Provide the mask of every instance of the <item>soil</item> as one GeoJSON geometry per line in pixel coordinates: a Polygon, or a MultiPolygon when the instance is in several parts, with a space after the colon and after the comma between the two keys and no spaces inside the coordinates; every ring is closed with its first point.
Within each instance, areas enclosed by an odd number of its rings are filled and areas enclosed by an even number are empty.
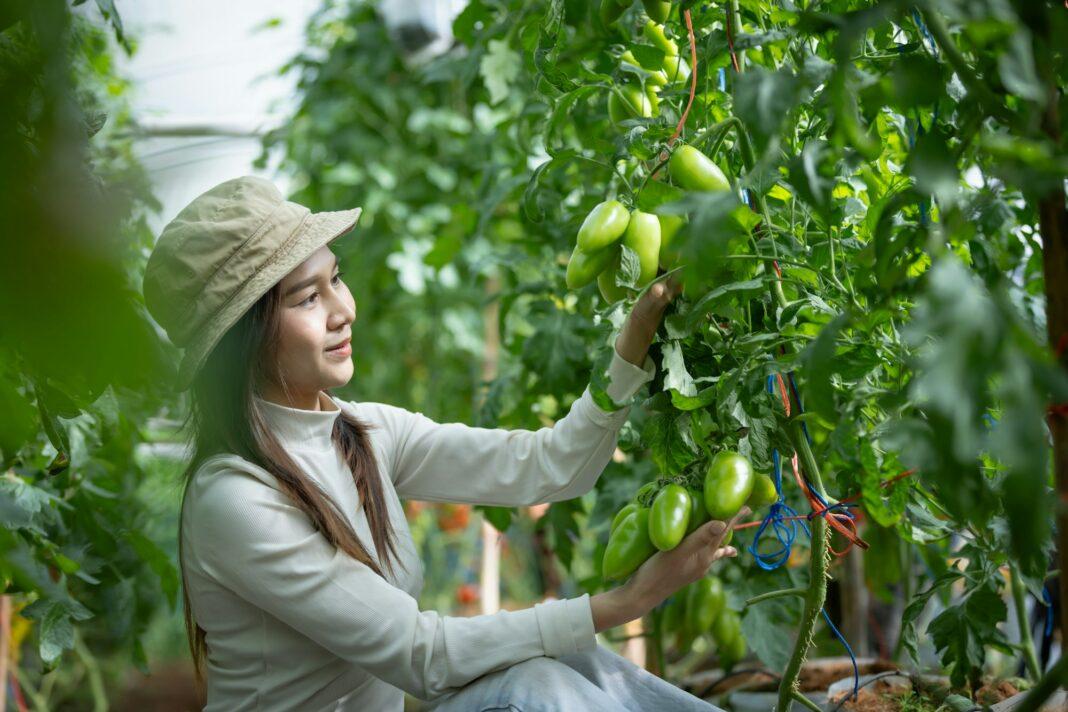
{"type": "Polygon", "coordinates": [[[1019,694],[1019,690],[1009,681],[1001,681],[989,683],[984,685],[977,690],[975,697],[976,702],[981,705],[991,705],[1012,697],[1019,694]]]}
{"type": "MultiPolygon", "coordinates": [[[[826,691],[830,685],[839,680],[853,675],[853,666],[849,659],[835,660],[819,660],[803,666],[800,675],[800,688],[802,692],[821,691],[826,691]]],[[[877,660],[860,664],[859,674],[870,674],[897,670],[898,666],[888,661],[877,660]]]]}

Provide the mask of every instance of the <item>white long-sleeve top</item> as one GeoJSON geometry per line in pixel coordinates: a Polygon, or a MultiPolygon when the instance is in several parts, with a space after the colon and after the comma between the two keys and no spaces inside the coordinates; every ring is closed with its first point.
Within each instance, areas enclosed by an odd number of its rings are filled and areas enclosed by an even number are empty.
{"type": "MultiPolygon", "coordinates": [[[[438,424],[423,415],[381,403],[344,401],[321,392],[319,411],[293,409],[260,399],[274,434],[299,465],[339,505],[370,555],[379,561],[350,470],[330,439],[335,419],[343,409],[372,426],[369,433],[391,521],[396,532],[400,566],[384,580],[366,566],[330,545],[267,471],[231,453],[212,456],[197,469],[183,505],[183,571],[195,620],[207,632],[207,711],[279,710],[402,711],[405,691],[421,699],[433,699],[485,674],[537,656],[558,656],[596,646],[589,595],[539,603],[528,609],[468,617],[452,617],[418,609],[417,599],[423,584],[422,566],[402,509],[401,499],[511,506],[567,500],[588,493],[609,461],[630,407],[607,412],[595,404],[588,387],[561,420],[537,431],[478,428],[456,423],[438,424]]],[[[617,403],[626,403],[655,373],[649,357],[641,369],[612,352],[607,393],[617,403]]]]}

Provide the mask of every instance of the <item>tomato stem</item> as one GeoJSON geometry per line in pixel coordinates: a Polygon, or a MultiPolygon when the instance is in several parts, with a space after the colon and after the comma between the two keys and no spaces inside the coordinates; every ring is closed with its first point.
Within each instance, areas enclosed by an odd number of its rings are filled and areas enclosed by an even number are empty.
{"type": "Polygon", "coordinates": [[[1041,677],[1041,669],[1039,665],[1029,622],[1026,612],[1024,587],[1020,575],[1019,569],[1011,560],[1009,564],[1010,576],[1010,582],[1015,612],[1020,633],[1021,648],[1030,679],[1036,683],[1041,677]]]}

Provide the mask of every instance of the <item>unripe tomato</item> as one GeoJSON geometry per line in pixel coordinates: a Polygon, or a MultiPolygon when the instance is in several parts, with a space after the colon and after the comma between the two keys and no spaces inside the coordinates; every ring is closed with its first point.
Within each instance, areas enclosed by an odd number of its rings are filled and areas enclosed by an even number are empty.
{"type": "Polygon", "coordinates": [[[613,519],[610,528],[610,534],[614,532],[618,525],[630,514],[637,510],[639,507],[638,503],[632,502],[627,504],[619,510],[613,519]]]}
{"type": "Polygon", "coordinates": [[[607,303],[611,304],[626,298],[628,291],[625,287],[619,286],[616,282],[621,260],[621,250],[615,248],[613,257],[606,268],[598,275],[597,279],[598,287],[602,296],[607,303]]]}
{"type": "Polygon", "coordinates": [[[770,476],[762,474],[755,476],[753,489],[746,503],[753,510],[758,509],[771,504],[778,500],[778,494],[776,490],[774,482],[770,476]]]}
{"type": "Polygon", "coordinates": [[[568,264],[565,276],[565,283],[569,289],[579,289],[591,283],[608,264],[611,260],[614,252],[619,252],[608,248],[589,254],[577,246],[574,249],[568,264]]]}
{"type": "Polygon", "coordinates": [[[660,222],[656,215],[635,210],[631,213],[630,218],[623,237],[623,244],[633,250],[638,256],[640,267],[640,274],[638,280],[638,286],[643,287],[656,276],[661,245],[660,222]]]}
{"type": "Polygon", "coordinates": [[[651,116],[660,116],[659,105],[659,98],[658,94],[660,87],[652,83],[648,83],[644,88],[644,92],[651,108],[651,116]]]}
{"type": "Polygon", "coordinates": [[[688,535],[705,523],[711,520],[705,507],[703,493],[695,490],[689,490],[691,501],[691,510],[686,533],[688,535]]]}
{"type": "Polygon", "coordinates": [[[726,521],[735,515],[747,501],[753,489],[754,475],[750,462],[743,456],[733,451],[723,451],[716,454],[709,466],[704,483],[704,499],[706,508],[712,519],[726,521]]]}
{"type": "Polygon", "coordinates": [[[648,536],[649,507],[640,507],[625,518],[610,535],[602,563],[602,574],[605,579],[613,580],[626,578],[656,551],[648,536]]]}
{"type": "Polygon", "coordinates": [[[662,64],[662,70],[664,71],[667,83],[686,82],[689,78],[691,73],[689,64],[686,58],[681,56],[668,54],[665,57],[662,64]]]}
{"type": "Polygon", "coordinates": [[[730,609],[724,608],[719,613],[712,626],[712,632],[713,638],[717,644],[722,648],[728,647],[737,638],[742,637],[740,618],[736,612],[730,609]]]}
{"type": "Polygon", "coordinates": [[[624,233],[630,221],[630,214],[621,202],[614,200],[606,200],[595,206],[587,215],[577,233],[577,246],[587,253],[591,254],[616,242],[624,233]]]}
{"type": "Polygon", "coordinates": [[[733,666],[745,658],[747,651],[747,646],[746,641],[743,635],[738,635],[725,645],[718,646],[718,656],[721,667],[725,670],[730,671],[733,666]]]}
{"type": "Polygon", "coordinates": [[[723,172],[715,163],[699,150],[691,146],[683,144],[676,148],[669,159],[668,170],[672,178],[679,186],[688,190],[703,191],[719,191],[730,190],[730,184],[723,172]]]}
{"type": "Polygon", "coordinates": [[[648,118],[658,114],[658,101],[654,111],[654,101],[638,86],[628,84],[620,87],[621,99],[618,93],[614,91],[610,92],[608,102],[608,111],[610,119],[613,123],[618,124],[628,119],[639,117],[648,118]]]}
{"type": "Polygon", "coordinates": [[[643,6],[648,16],[654,21],[662,24],[667,20],[670,14],[672,3],[664,0],[642,0],[643,6]]]}
{"type": "Polygon", "coordinates": [[[688,619],[691,630],[698,634],[706,633],[713,629],[714,623],[724,610],[726,595],[722,582],[716,577],[710,576],[700,579],[693,583],[687,608],[688,619]]]}
{"type": "Polygon", "coordinates": [[[680,257],[677,249],[672,247],[675,236],[686,222],[685,216],[671,214],[659,214],[661,241],[660,245],[659,264],[666,271],[672,269],[678,265],[680,257]]]}
{"type": "Polygon", "coordinates": [[[679,55],[679,49],[677,44],[666,36],[663,25],[652,20],[648,20],[643,27],[643,33],[646,39],[664,52],[668,56],[675,56],[679,55]]]}
{"type": "Polygon", "coordinates": [[[684,622],[683,618],[684,608],[683,601],[680,600],[680,596],[676,592],[667,602],[664,607],[661,619],[661,624],[662,630],[666,633],[676,632],[684,622]]]}
{"type": "Polygon", "coordinates": [[[663,488],[654,500],[650,508],[649,527],[650,539],[656,548],[663,551],[675,548],[685,536],[691,509],[690,495],[685,488],[677,484],[669,484],[663,488]]]}

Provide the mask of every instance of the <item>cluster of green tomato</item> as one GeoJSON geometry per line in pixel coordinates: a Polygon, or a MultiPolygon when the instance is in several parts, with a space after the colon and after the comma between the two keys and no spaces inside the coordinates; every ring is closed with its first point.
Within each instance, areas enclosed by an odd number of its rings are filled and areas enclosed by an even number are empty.
{"type": "MultiPolygon", "coordinates": [[[[595,206],[585,218],[578,232],[576,244],[568,264],[565,278],[568,289],[581,289],[596,279],[601,293],[606,301],[614,302],[626,297],[628,287],[621,285],[618,275],[621,265],[623,245],[637,254],[640,269],[635,287],[642,288],[657,275],[658,266],[668,271],[678,265],[679,255],[673,244],[675,236],[686,222],[683,216],[668,214],[657,215],[636,210],[630,211],[618,200],[607,200],[595,206]]],[[[714,162],[694,147],[682,143],[673,152],[668,162],[668,172],[674,182],[683,189],[699,191],[715,191],[730,190],[730,184],[723,172],[714,162]]]]}
{"type": "Polygon", "coordinates": [[[677,43],[667,37],[662,25],[650,20],[644,24],[643,33],[645,38],[664,53],[663,61],[641,63],[629,49],[618,57],[623,65],[642,70],[644,87],[628,82],[617,92],[610,93],[608,100],[608,114],[613,123],[618,124],[627,119],[639,117],[647,118],[659,115],[659,93],[662,87],[672,83],[685,82],[690,76],[689,64],[679,55],[677,43]]]}
{"type": "MultiPolygon", "coordinates": [[[[606,580],[625,579],[658,550],[665,551],[675,548],[685,537],[710,520],[726,521],[735,516],[744,504],[754,511],[777,501],[775,484],[768,475],[756,474],[747,458],[737,452],[721,451],[709,462],[701,493],[673,482],[662,486],[652,499],[647,507],[639,500],[648,496],[656,485],[651,483],[638,492],[636,500],[624,506],[613,519],[602,563],[602,575],[606,580]]],[[[665,610],[665,628],[680,632],[679,646],[688,646],[694,636],[711,631],[723,659],[736,661],[745,655],[745,644],[740,633],[740,620],[735,612],[725,607],[722,583],[714,577],[705,577],[684,588],[674,596],[665,610]]],[[[725,547],[732,539],[733,531],[729,531],[722,543],[725,547]]]]}

